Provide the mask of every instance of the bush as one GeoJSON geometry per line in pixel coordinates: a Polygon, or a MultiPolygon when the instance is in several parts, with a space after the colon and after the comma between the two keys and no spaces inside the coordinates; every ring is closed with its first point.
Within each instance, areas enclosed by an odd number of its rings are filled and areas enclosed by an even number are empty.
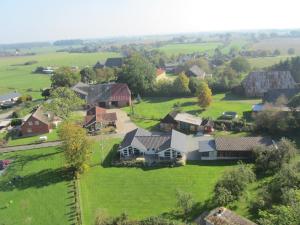
{"type": "Polygon", "coordinates": [[[222,178],[218,181],[215,187],[214,194],[215,192],[215,200],[218,205],[225,205],[230,203],[234,200],[238,199],[240,197],[247,185],[255,180],[255,175],[253,172],[251,167],[240,162],[239,161],[238,167],[231,170],[225,173],[222,178]]]}
{"type": "Polygon", "coordinates": [[[22,119],[12,119],[11,124],[11,126],[18,126],[22,124],[22,119]]]}

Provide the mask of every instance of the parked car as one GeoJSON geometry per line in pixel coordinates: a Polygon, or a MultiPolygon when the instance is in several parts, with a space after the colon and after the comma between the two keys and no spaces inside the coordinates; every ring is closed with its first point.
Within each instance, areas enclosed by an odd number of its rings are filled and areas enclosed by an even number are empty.
{"type": "Polygon", "coordinates": [[[223,119],[230,120],[238,118],[238,116],[237,112],[229,111],[225,111],[224,113],[223,111],[221,118],[223,119]]]}

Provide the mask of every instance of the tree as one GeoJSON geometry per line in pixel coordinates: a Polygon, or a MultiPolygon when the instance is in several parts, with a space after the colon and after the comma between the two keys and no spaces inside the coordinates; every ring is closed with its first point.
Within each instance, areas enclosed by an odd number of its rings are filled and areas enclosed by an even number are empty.
{"type": "Polygon", "coordinates": [[[295,49],[293,48],[289,48],[288,51],[289,56],[290,55],[294,55],[295,53],[295,49]]]}
{"type": "Polygon", "coordinates": [[[300,107],[300,93],[294,96],[289,100],[288,105],[290,108],[295,109],[299,107],[300,107]]]}
{"type": "Polygon", "coordinates": [[[198,99],[198,103],[200,107],[205,108],[206,108],[211,104],[212,100],[212,94],[211,90],[208,86],[208,85],[205,81],[201,81],[199,84],[198,89],[196,95],[197,93],[198,99]]]}
{"type": "Polygon", "coordinates": [[[156,70],[153,64],[151,64],[148,60],[141,56],[137,54],[134,54],[128,58],[126,64],[122,69],[118,75],[118,79],[117,80],[118,82],[127,83],[130,89],[135,95],[139,94],[143,94],[152,91],[154,87],[156,74],[156,70]]]}
{"type": "Polygon", "coordinates": [[[255,171],[259,174],[273,174],[280,170],[283,166],[286,163],[290,163],[291,159],[295,157],[297,151],[295,143],[294,143],[289,140],[285,138],[282,138],[277,144],[276,146],[266,147],[258,147],[254,149],[255,163],[255,171]]]}
{"type": "Polygon", "coordinates": [[[189,81],[189,87],[190,91],[192,94],[196,94],[199,89],[200,82],[201,82],[198,78],[194,77],[191,77],[189,81]]]}
{"type": "Polygon", "coordinates": [[[191,194],[180,191],[177,191],[176,193],[177,203],[176,205],[179,209],[183,215],[186,220],[188,216],[188,215],[191,211],[194,206],[194,202],[191,194]]]}
{"type": "Polygon", "coordinates": [[[50,98],[50,95],[51,89],[49,88],[45,89],[43,89],[41,94],[46,100],[49,96],[50,98]]]}
{"type": "Polygon", "coordinates": [[[234,58],[231,62],[230,65],[235,71],[240,73],[241,72],[248,72],[250,69],[250,65],[247,59],[243,57],[238,57],[234,58]]]}
{"type": "Polygon", "coordinates": [[[10,125],[14,127],[14,126],[18,126],[22,124],[22,119],[18,119],[16,118],[11,120],[11,124],[10,125]]]}
{"type": "Polygon", "coordinates": [[[87,162],[89,158],[91,150],[91,142],[87,139],[86,134],[86,130],[80,126],[72,123],[68,121],[64,121],[61,125],[58,132],[59,136],[62,141],[62,147],[67,165],[73,168],[77,171],[79,172],[83,172],[87,166],[87,162]]]}
{"type": "Polygon", "coordinates": [[[85,83],[91,83],[95,81],[96,79],[96,75],[95,71],[91,68],[90,67],[87,67],[83,68],[80,72],[81,77],[81,81],[85,83]]]}
{"type": "Polygon", "coordinates": [[[189,86],[189,79],[184,73],[180,73],[182,74],[179,74],[177,78],[174,81],[173,86],[174,92],[180,95],[185,95],[190,93],[189,86]]]}
{"type": "Polygon", "coordinates": [[[19,97],[17,101],[18,104],[26,102],[32,101],[32,96],[28,95],[23,95],[19,97]]]}
{"type": "Polygon", "coordinates": [[[71,68],[67,67],[62,67],[60,68],[54,72],[54,73],[51,77],[51,82],[52,82],[51,86],[55,88],[58,87],[70,87],[74,85],[80,81],[80,75],[72,70],[71,68]]]}
{"type": "Polygon", "coordinates": [[[115,70],[112,68],[103,68],[101,69],[96,69],[96,71],[95,69],[96,75],[95,79],[97,83],[108,82],[116,79],[115,70]]]}
{"type": "Polygon", "coordinates": [[[279,56],[281,54],[280,50],[276,49],[275,49],[273,53],[274,56],[279,56]]]}
{"type": "Polygon", "coordinates": [[[54,113],[58,116],[64,119],[65,119],[70,115],[71,111],[76,109],[84,104],[84,101],[78,97],[74,91],[68,88],[64,87],[60,87],[51,91],[51,96],[50,94],[51,101],[45,103],[45,108],[54,113]]]}
{"type": "Polygon", "coordinates": [[[238,167],[226,172],[222,177],[217,183],[214,190],[215,198],[214,198],[217,204],[222,204],[220,203],[228,204],[234,200],[238,199],[249,183],[253,182],[255,179],[255,175],[253,172],[251,167],[240,162],[238,165],[238,167]]]}
{"type": "Polygon", "coordinates": [[[289,71],[291,72],[291,74],[296,82],[299,83],[300,81],[300,58],[298,55],[297,57],[293,57],[289,59],[283,60],[285,61],[280,61],[279,63],[274,65],[275,66],[270,67],[270,70],[274,70],[289,71]]]}

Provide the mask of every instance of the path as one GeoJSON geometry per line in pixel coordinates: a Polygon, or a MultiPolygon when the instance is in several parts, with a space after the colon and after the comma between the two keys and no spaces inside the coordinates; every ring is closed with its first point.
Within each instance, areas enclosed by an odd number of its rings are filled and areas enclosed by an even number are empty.
{"type": "Polygon", "coordinates": [[[25,145],[17,146],[7,147],[1,148],[0,146],[0,152],[9,152],[25,150],[35,149],[39,148],[52,147],[59,146],[61,143],[61,141],[56,141],[54,142],[48,142],[37,144],[25,145]]]}

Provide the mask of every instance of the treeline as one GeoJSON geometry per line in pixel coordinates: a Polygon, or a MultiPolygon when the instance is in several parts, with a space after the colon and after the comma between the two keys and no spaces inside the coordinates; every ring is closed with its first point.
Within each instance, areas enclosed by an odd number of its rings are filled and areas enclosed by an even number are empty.
{"type": "Polygon", "coordinates": [[[277,64],[276,64],[269,68],[271,70],[289,71],[290,71],[293,77],[297,83],[300,83],[300,58],[298,55],[297,57],[293,57],[289,59],[287,59],[283,61],[281,61],[277,64]]]}
{"type": "Polygon", "coordinates": [[[81,45],[85,42],[83,40],[79,39],[71,39],[69,40],[59,40],[54,42],[53,45],[57,46],[61,46],[76,45],[81,45]]]}

